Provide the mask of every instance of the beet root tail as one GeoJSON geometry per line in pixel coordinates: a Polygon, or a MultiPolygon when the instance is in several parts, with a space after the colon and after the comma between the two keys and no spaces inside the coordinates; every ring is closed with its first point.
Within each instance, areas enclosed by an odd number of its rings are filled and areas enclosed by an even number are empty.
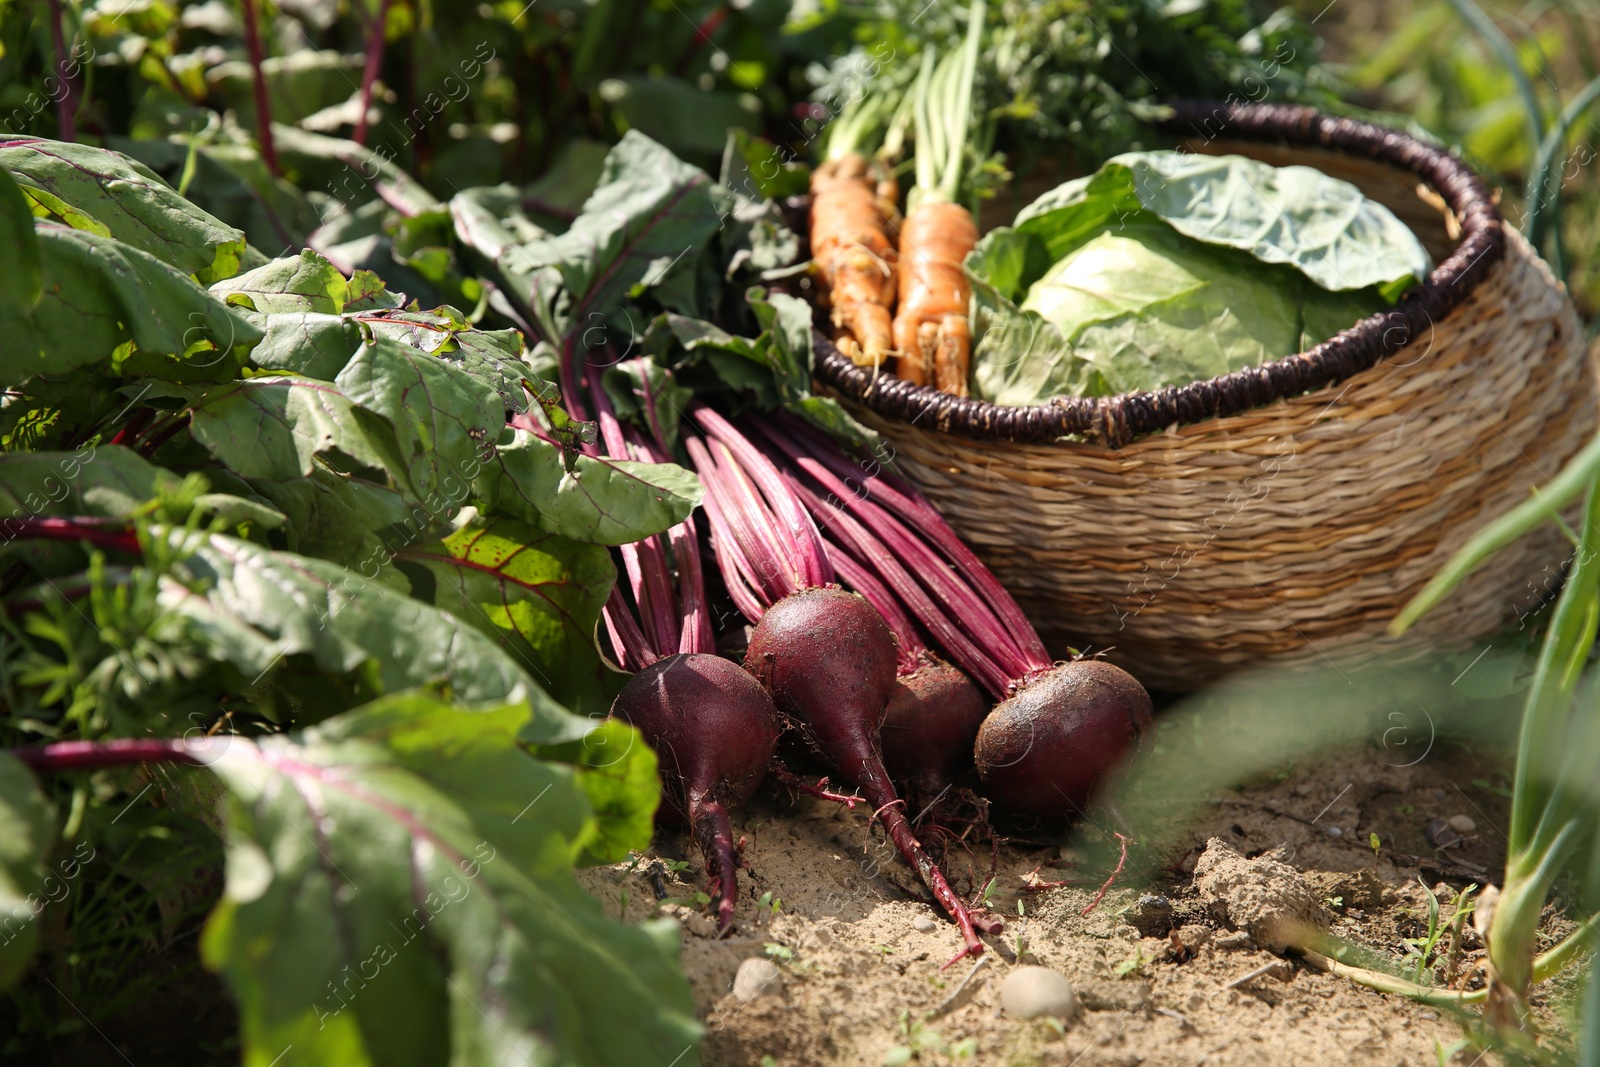
{"type": "Polygon", "coordinates": [[[940,968],[946,969],[968,956],[980,956],[986,947],[977,934],[977,926],[991,934],[1003,932],[1004,922],[985,916],[974,916],[963,900],[951,888],[939,867],[926,852],[915,836],[899,805],[896,801],[879,810],[877,815],[897,849],[915,869],[943,908],[958,925],[965,947],[940,968]]]}
{"type": "Polygon", "coordinates": [[[701,804],[693,822],[695,836],[705,858],[713,906],[718,922],[718,937],[725,937],[732,931],[738,887],[737,882],[738,857],[728,812],[720,802],[709,800],[701,804]]]}

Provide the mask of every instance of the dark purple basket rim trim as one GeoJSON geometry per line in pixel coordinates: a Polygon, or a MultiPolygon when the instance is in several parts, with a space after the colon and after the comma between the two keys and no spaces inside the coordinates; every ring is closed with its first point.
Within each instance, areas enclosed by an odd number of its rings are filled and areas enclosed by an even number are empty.
{"type": "Polygon", "coordinates": [[[1108,397],[1060,397],[1043,404],[1010,407],[955,396],[856,366],[819,330],[814,330],[816,378],[887,419],[912,423],[934,432],[1018,443],[1044,443],[1074,434],[1100,439],[1115,447],[1166,428],[1239,413],[1332,384],[1370,368],[1429,332],[1474,291],[1504,254],[1502,222],[1488,185],[1452,153],[1398,131],[1363,121],[1323,114],[1309,107],[1276,104],[1242,105],[1182,102],[1162,127],[1169,133],[1212,140],[1223,138],[1321,148],[1385,163],[1414,174],[1439,194],[1460,223],[1461,239],[1454,251],[1390,310],[1367,318],[1306,352],[1211,379],[1156,390],[1108,397]]]}

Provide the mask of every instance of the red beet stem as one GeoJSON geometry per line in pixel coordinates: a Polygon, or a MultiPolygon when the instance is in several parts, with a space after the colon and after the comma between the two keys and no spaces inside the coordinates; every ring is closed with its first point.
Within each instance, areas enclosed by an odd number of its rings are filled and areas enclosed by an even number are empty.
{"type": "Polygon", "coordinates": [[[764,421],[755,428],[791,457],[811,459],[816,466],[826,467],[847,491],[831,490],[848,503],[863,495],[913,524],[959,571],[997,614],[1027,665],[1018,677],[1049,668],[1053,662],[1033,626],[1006,589],[942,517],[934,506],[910,483],[882,471],[881,464],[853,462],[838,443],[797,418],[780,412],[773,421],[764,421]]]}
{"type": "Polygon", "coordinates": [[[31,540],[80,541],[97,547],[135,553],[141,552],[137,535],[123,522],[84,517],[50,518],[36,518],[0,520],[0,540],[8,541],[18,539],[31,540]]]}
{"type": "Polygon", "coordinates": [[[1003,696],[1011,681],[1026,677],[1034,669],[988,604],[942,559],[902,523],[858,493],[851,493],[846,485],[825,468],[807,456],[792,455],[796,465],[832,495],[835,506],[847,506],[886,547],[889,555],[915,570],[924,586],[943,604],[943,611],[935,610],[931,616],[919,611],[916,604],[909,605],[939,640],[952,624],[968,637],[966,648],[982,648],[984,658],[998,664],[1008,680],[996,690],[981,662],[969,662],[965,649],[946,643],[945,649],[968,674],[982,680],[996,696],[1003,696]]]}
{"type": "MultiPolygon", "coordinates": [[[[667,536],[678,570],[678,613],[681,624],[678,652],[715,652],[715,641],[708,612],[701,565],[699,537],[692,518],[669,529],[667,536]]],[[[635,454],[644,461],[657,463],[670,462],[671,458],[654,393],[641,366],[640,379],[644,387],[636,391],[651,432],[651,440],[628,427],[623,427],[635,454]]],[[[633,363],[643,365],[648,361],[639,356],[633,363]]]]}
{"type": "Polygon", "coordinates": [[[73,79],[68,76],[69,62],[62,26],[63,11],[60,0],[50,0],[48,7],[51,34],[56,63],[56,76],[61,83],[60,94],[56,99],[58,123],[58,138],[67,142],[77,141],[75,119],[77,108],[76,92],[73,79]]]}
{"type": "Polygon", "coordinates": [[[712,798],[694,803],[691,818],[693,832],[706,860],[706,869],[714,890],[719,936],[725,936],[733,926],[737,889],[738,863],[728,811],[722,803],[712,798]]]}
{"type": "Polygon", "coordinates": [[[678,652],[685,653],[710,653],[715,651],[715,640],[710,621],[701,566],[699,539],[691,520],[672,528],[669,532],[669,538],[679,570],[679,610],[682,622],[678,652]]]}
{"type": "Polygon", "coordinates": [[[898,650],[898,673],[904,675],[914,669],[927,650],[926,645],[911,619],[903,611],[899,602],[877,579],[868,568],[858,563],[845,552],[825,540],[831,562],[842,581],[866,598],[884,619],[896,639],[898,650]]]}
{"type": "MultiPolygon", "coordinates": [[[[652,535],[634,543],[622,545],[619,550],[639,612],[641,627],[654,649],[663,654],[672,651],[703,651],[699,649],[681,649],[671,577],[660,537],[652,535]]],[[[597,415],[605,451],[609,456],[619,459],[634,459],[633,452],[602,384],[598,369],[591,365],[588,369],[588,384],[597,415]]]]}
{"type": "Polygon", "coordinates": [[[685,443],[693,464],[707,490],[702,502],[712,533],[714,550],[725,585],[736,607],[752,623],[760,621],[765,605],[764,596],[758,593],[759,583],[752,564],[745,557],[727,516],[723,513],[718,492],[713,490],[708,475],[714,468],[714,463],[703,443],[690,437],[685,443]]]}
{"type": "Polygon", "coordinates": [[[970,676],[974,677],[995,695],[1003,695],[1012,682],[1005,669],[1000,666],[951,621],[947,612],[942,611],[927,597],[922,588],[900,564],[895,554],[852,518],[796,481],[795,489],[829,529],[833,532],[887,582],[935,638],[970,676]]]}
{"type": "Polygon", "coordinates": [[[729,449],[739,466],[760,490],[778,521],[775,525],[787,544],[792,544],[795,557],[803,566],[802,575],[806,587],[830,584],[834,578],[821,545],[819,533],[811,517],[768,457],[751,443],[738,429],[716,412],[702,405],[694,408],[693,415],[710,436],[729,449]]]}
{"type": "MultiPolygon", "coordinates": [[[[707,513],[722,545],[737,546],[737,554],[730,558],[763,606],[769,606],[790,594],[808,587],[803,580],[803,570],[784,550],[764,501],[741,473],[725,447],[714,441],[708,443],[690,438],[686,445],[706,491],[707,513]]],[[[759,610],[752,621],[760,618],[759,610]]]]}
{"type": "Polygon", "coordinates": [[[380,0],[375,24],[370,27],[360,93],[361,111],[353,135],[353,140],[359,145],[365,145],[368,123],[368,114],[370,110],[374,84],[381,65],[385,41],[386,21],[390,0],[380,0]]]}
{"type": "Polygon", "coordinates": [[[33,747],[20,747],[3,750],[9,755],[35,770],[48,773],[81,770],[91,770],[142,763],[161,762],[201,763],[200,755],[210,742],[194,747],[179,739],[152,739],[122,739],[106,741],[68,741],[33,747]]]}
{"type": "Polygon", "coordinates": [[[249,61],[252,69],[252,87],[257,116],[257,128],[261,156],[269,171],[276,177],[281,173],[276,153],[271,126],[271,112],[267,86],[263,69],[264,55],[255,0],[241,0],[245,39],[249,61]]]}
{"type": "Polygon", "coordinates": [[[613,585],[602,614],[612,646],[618,658],[617,666],[630,673],[634,673],[661,658],[657,650],[650,646],[621,593],[620,586],[613,585]]]}
{"type": "Polygon", "coordinates": [[[125,445],[131,447],[134,441],[150,423],[156,413],[152,408],[143,408],[134,414],[122,428],[118,430],[110,443],[114,445],[125,445]]]}
{"type": "Polygon", "coordinates": [[[642,368],[646,361],[645,357],[637,357],[635,362],[641,366],[640,378],[643,388],[639,392],[643,411],[654,440],[654,449],[664,459],[670,451],[667,445],[665,431],[661,421],[655,393],[649,386],[649,378],[642,368]]]}

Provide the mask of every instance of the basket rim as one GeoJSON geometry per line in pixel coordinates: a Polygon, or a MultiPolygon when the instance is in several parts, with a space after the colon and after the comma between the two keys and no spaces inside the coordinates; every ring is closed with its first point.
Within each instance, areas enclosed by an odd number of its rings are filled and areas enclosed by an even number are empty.
{"type": "Polygon", "coordinates": [[[820,381],[883,416],[933,432],[1021,444],[1047,443],[1075,435],[1098,439],[1117,448],[1139,437],[1172,427],[1240,413],[1338,382],[1376,365],[1434,327],[1474,292],[1505,253],[1505,234],[1489,185],[1452,152],[1391,128],[1298,105],[1182,101],[1170,105],[1173,115],[1158,125],[1167,132],[1211,141],[1223,138],[1324,149],[1386,163],[1416,176],[1440,194],[1460,225],[1461,238],[1453,252],[1391,309],[1371,316],[1307,351],[1195,383],[1105,397],[1057,397],[1039,405],[1005,406],[950,394],[856,366],[814,325],[814,374],[820,381]]]}

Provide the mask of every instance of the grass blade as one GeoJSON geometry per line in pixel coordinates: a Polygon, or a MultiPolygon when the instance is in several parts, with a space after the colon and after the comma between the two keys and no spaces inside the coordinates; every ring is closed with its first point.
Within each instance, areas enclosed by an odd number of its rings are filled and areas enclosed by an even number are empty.
{"type": "Polygon", "coordinates": [[[1583,1019],[1577,1061],[1578,1067],[1600,1067],[1600,954],[1596,954],[1592,960],[1578,1018],[1583,1019]]]}
{"type": "Polygon", "coordinates": [[[1591,488],[1583,517],[1582,538],[1575,555],[1572,570],[1559,599],[1540,650],[1537,666],[1527,695],[1519,739],[1508,844],[1508,855],[1515,857],[1531,845],[1548,797],[1538,785],[1540,771],[1551,765],[1550,740],[1571,709],[1584,657],[1593,640],[1597,601],[1600,597],[1600,516],[1600,481],[1591,488]]]}
{"type": "Polygon", "coordinates": [[[1544,113],[1536,92],[1523,66],[1521,56],[1508,38],[1474,0],[1448,0],[1452,7],[1487,43],[1512,77],[1529,118],[1532,149],[1536,153],[1545,133],[1544,113]]]}
{"type": "Polygon", "coordinates": [[[1555,261],[1564,258],[1560,252],[1560,201],[1562,182],[1558,175],[1553,190],[1549,189],[1552,167],[1570,129],[1588,108],[1600,99],[1600,76],[1588,83],[1564,110],[1553,127],[1543,136],[1526,188],[1527,214],[1524,227],[1530,243],[1537,249],[1542,247],[1545,229],[1549,228],[1555,240],[1553,265],[1559,278],[1564,274],[1563,265],[1555,261]],[[1549,212],[1545,210],[1547,192],[1549,196],[1549,212]]]}

